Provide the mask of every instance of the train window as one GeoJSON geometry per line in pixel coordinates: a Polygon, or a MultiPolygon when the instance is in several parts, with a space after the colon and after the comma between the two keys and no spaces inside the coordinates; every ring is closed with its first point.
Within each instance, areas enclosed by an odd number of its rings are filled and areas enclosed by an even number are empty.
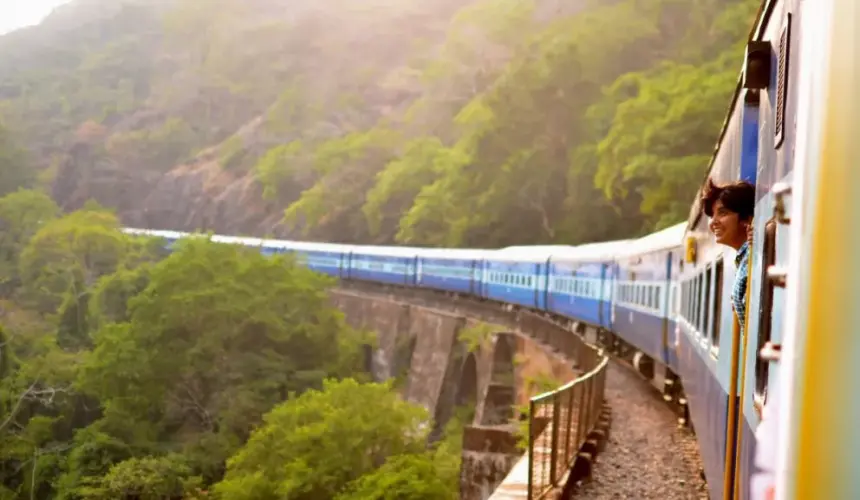
{"type": "Polygon", "coordinates": [[[708,337],[707,334],[709,325],[710,315],[711,281],[711,266],[707,266],[704,276],[704,297],[703,302],[702,320],[700,324],[700,331],[708,337]]]}
{"type": "Polygon", "coordinates": [[[690,295],[691,297],[690,288],[690,284],[689,280],[684,283],[684,289],[683,294],[684,292],[683,303],[683,316],[686,321],[689,322],[690,314],[690,295]]]}
{"type": "Polygon", "coordinates": [[[680,311],[680,299],[681,299],[677,285],[672,285],[671,289],[673,297],[672,302],[673,313],[677,315],[680,311]]]}
{"type": "Polygon", "coordinates": [[[699,327],[700,323],[701,309],[701,274],[696,276],[694,281],[693,294],[693,305],[694,309],[692,318],[694,327],[697,331],[701,331],[699,327]]]}
{"type": "Polygon", "coordinates": [[[766,392],[769,373],[769,363],[761,359],[758,354],[767,342],[771,341],[772,331],[772,315],[774,288],[773,281],[769,280],[766,275],[768,268],[775,264],[776,250],[776,221],[772,219],[766,223],[764,233],[762,280],[763,285],[760,312],[760,326],[758,334],[758,346],[756,350],[756,358],[755,371],[756,375],[755,392],[762,400],[762,405],[766,397],[766,392]]]}
{"type": "Polygon", "coordinates": [[[719,346],[721,319],[721,303],[722,295],[723,273],[723,260],[721,257],[716,263],[714,270],[714,281],[715,285],[714,290],[713,322],[711,334],[712,342],[713,347],[719,346]]]}
{"type": "Polygon", "coordinates": [[[680,315],[685,319],[687,315],[687,308],[686,310],[688,293],[687,292],[687,283],[682,281],[681,286],[681,296],[680,315]]]}
{"type": "Polygon", "coordinates": [[[693,304],[693,280],[691,279],[686,282],[686,297],[685,312],[684,316],[688,324],[692,326],[693,304]]]}

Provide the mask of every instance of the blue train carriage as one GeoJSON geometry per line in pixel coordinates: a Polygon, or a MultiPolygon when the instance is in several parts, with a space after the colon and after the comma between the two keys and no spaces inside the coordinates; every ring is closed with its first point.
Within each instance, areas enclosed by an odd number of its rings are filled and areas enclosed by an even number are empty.
{"type": "Polygon", "coordinates": [[[616,260],[618,269],[612,311],[613,331],[623,340],[635,348],[637,352],[632,353],[634,364],[661,390],[665,390],[665,381],[671,379],[665,368],[672,366],[677,367],[676,336],[674,314],[678,290],[674,282],[683,257],[682,249],[686,223],[680,223],[630,242],[616,260]]]}
{"type": "Polygon", "coordinates": [[[489,252],[485,261],[482,282],[481,297],[488,299],[542,310],[546,309],[546,294],[547,276],[551,251],[548,247],[510,247],[489,252]]]}
{"type": "Polygon", "coordinates": [[[414,286],[415,282],[418,256],[422,249],[410,247],[396,247],[354,246],[349,263],[347,277],[351,279],[369,281],[406,286],[414,286]]]}
{"type": "Polygon", "coordinates": [[[265,240],[263,244],[263,250],[265,254],[272,254],[288,252],[294,254],[299,262],[319,273],[345,279],[349,266],[350,258],[355,247],[351,245],[313,242],[303,242],[280,240],[265,240]]]}
{"type": "MultiPolygon", "coordinates": [[[[741,361],[737,377],[741,395],[736,414],[735,437],[735,455],[732,480],[736,498],[748,498],[753,464],[755,441],[754,432],[760,422],[762,409],[768,393],[778,382],[777,346],[781,345],[786,308],[785,281],[779,270],[787,268],[792,249],[789,243],[790,219],[787,208],[790,203],[796,168],[795,150],[798,142],[796,128],[801,78],[812,78],[801,65],[811,67],[815,56],[804,62],[800,57],[802,43],[820,49],[820,37],[802,38],[800,27],[801,15],[806,14],[817,20],[819,5],[804,6],[800,0],[768,1],[747,50],[747,61],[738,93],[749,113],[757,117],[757,135],[747,137],[756,145],[745,148],[748,155],[757,157],[757,162],[742,162],[740,176],[756,185],[756,201],[753,239],[750,264],[746,329],[739,346],[741,361]]],[[[823,106],[822,96],[810,93],[811,106],[823,106]]]]}
{"type": "Polygon", "coordinates": [[[615,255],[628,244],[628,240],[587,244],[575,247],[556,247],[552,249],[549,261],[547,296],[547,310],[572,319],[580,323],[576,329],[590,341],[596,342],[596,328],[611,329],[611,308],[615,268],[614,263],[615,255]]]}
{"type": "Polygon", "coordinates": [[[770,378],[768,361],[757,356],[760,351],[778,340],[784,299],[778,283],[764,278],[767,268],[788,260],[787,228],[782,223],[783,198],[792,179],[798,68],[799,37],[795,36],[799,3],[793,0],[766,2],[759,14],[747,51],[746,60],[710,171],[710,176],[718,183],[743,179],[756,185],[757,197],[748,296],[746,332],[739,332],[731,307],[730,295],[735,273],[734,251],[716,244],[707,227],[709,221],[696,202],[691,213],[688,247],[688,271],[682,274],[682,303],[678,321],[682,334],[681,370],[711,489],[711,498],[748,498],[755,439],[753,433],[759,422],[761,409],[770,378]]]}
{"type": "Polygon", "coordinates": [[[421,249],[418,255],[416,274],[416,282],[417,286],[450,292],[476,295],[480,295],[480,286],[483,273],[484,259],[490,251],[478,249],[454,249],[429,248],[421,249]]]}

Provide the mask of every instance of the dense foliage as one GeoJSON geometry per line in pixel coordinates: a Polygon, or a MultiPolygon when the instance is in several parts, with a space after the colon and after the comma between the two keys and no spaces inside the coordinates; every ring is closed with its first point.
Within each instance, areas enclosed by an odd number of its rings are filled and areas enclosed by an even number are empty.
{"type": "Polygon", "coordinates": [[[254,249],[213,243],[206,238],[183,240],[167,254],[159,242],[123,235],[113,214],[95,204],[63,216],[46,194],[20,189],[0,199],[2,295],[0,315],[0,499],[35,498],[81,499],[248,498],[318,498],[388,487],[374,479],[400,461],[421,475],[401,487],[434,492],[429,498],[448,499],[457,489],[459,449],[449,444],[428,449],[425,429],[432,425],[424,408],[402,401],[391,385],[367,384],[362,347],[374,339],[349,328],[327,299],[332,279],[315,273],[284,255],[267,258],[254,249]]]}
{"type": "Polygon", "coordinates": [[[22,136],[63,208],[79,208],[90,196],[130,217],[157,225],[201,225],[263,235],[271,231],[332,241],[488,246],[549,242],[571,243],[633,235],[683,219],[706,166],[740,66],[743,45],[758,2],[754,0],[581,0],[556,4],[534,0],[355,1],[216,0],[203,6],[196,0],[141,1],[75,0],[49,18],[43,26],[0,38],[0,116],[22,136]],[[213,203],[200,218],[185,218],[185,211],[213,203]],[[168,171],[172,182],[159,183],[168,171]]]}

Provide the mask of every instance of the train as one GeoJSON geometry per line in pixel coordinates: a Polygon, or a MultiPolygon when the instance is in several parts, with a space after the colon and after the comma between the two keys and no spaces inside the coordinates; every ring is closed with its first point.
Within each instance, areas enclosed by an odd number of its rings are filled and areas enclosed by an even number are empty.
{"type": "MultiPolygon", "coordinates": [[[[776,454],[770,466],[777,499],[792,498],[814,492],[816,498],[860,498],[860,479],[852,471],[860,406],[855,404],[849,380],[860,380],[850,356],[860,354],[858,343],[816,327],[813,318],[841,328],[856,328],[859,321],[846,306],[858,293],[850,278],[860,273],[850,254],[851,230],[841,232],[822,222],[827,214],[847,229],[859,207],[860,197],[850,195],[849,188],[860,180],[846,152],[857,140],[859,48],[850,36],[860,17],[860,8],[851,0],[764,0],[757,14],[740,66],[739,77],[709,165],[703,165],[704,178],[721,183],[745,179],[757,188],[747,294],[748,310],[745,331],[740,331],[730,301],[736,271],[735,250],[715,243],[698,193],[688,193],[693,200],[687,220],[640,238],[577,245],[521,246],[498,249],[456,249],[370,246],[213,236],[213,241],[254,247],[267,254],[294,252],[313,270],[339,278],[469,296],[508,307],[535,310],[570,322],[571,329],[627,358],[670,399],[684,405],[698,440],[711,500],[751,498],[757,438],[763,410],[774,395],[776,454]],[[812,382],[844,388],[842,413],[832,412],[841,397],[830,390],[809,390],[812,382]],[[844,461],[832,468],[820,464],[835,453],[844,461]],[[829,284],[842,295],[825,300],[829,284]],[[819,426],[828,415],[837,420],[827,428],[819,426]]],[[[128,228],[125,232],[162,237],[170,244],[189,235],[181,232],[128,228]]]]}

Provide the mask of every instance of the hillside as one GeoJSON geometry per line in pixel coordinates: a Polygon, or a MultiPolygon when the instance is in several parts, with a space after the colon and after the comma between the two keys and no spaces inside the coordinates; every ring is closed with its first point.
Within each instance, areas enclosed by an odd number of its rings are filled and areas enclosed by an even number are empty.
{"type": "Polygon", "coordinates": [[[197,0],[73,0],[39,26],[0,37],[0,119],[18,141],[15,163],[39,171],[10,182],[46,185],[64,210],[80,209],[91,198],[116,209],[124,224],[169,229],[209,229],[221,232],[352,242],[477,246],[554,242],[573,243],[633,235],[683,219],[712,149],[736,78],[744,42],[758,2],[751,0],[619,0],[615,1],[447,0],[210,0],[203,9],[197,0]]]}

